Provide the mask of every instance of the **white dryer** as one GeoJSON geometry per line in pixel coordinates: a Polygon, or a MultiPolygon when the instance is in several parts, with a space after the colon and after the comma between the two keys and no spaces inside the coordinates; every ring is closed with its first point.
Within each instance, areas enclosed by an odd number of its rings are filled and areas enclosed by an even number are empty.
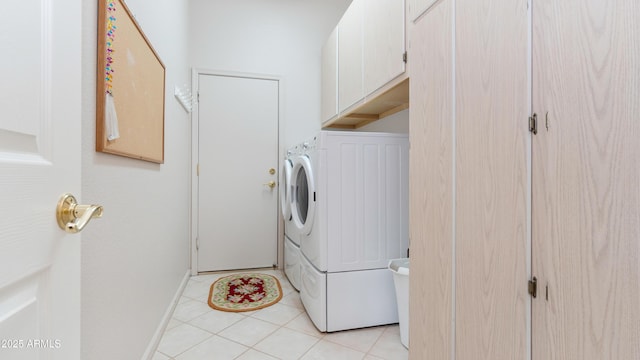
{"type": "Polygon", "coordinates": [[[408,136],[401,134],[323,131],[317,136],[304,143],[293,163],[292,178],[292,222],[300,232],[301,264],[301,300],[314,324],[321,331],[336,331],[398,322],[396,302],[392,274],[387,269],[389,259],[406,256],[408,245],[408,136]]]}
{"type": "Polygon", "coordinates": [[[292,285],[297,291],[300,287],[300,246],[299,248],[300,233],[298,229],[294,226],[291,211],[292,187],[291,180],[291,175],[293,167],[293,159],[297,154],[297,147],[293,147],[286,151],[283,160],[280,175],[280,204],[284,222],[284,272],[292,285]]]}
{"type": "MultiPolygon", "coordinates": [[[[291,213],[291,174],[293,167],[293,159],[295,152],[294,148],[286,150],[282,163],[280,174],[280,181],[279,185],[280,193],[280,206],[285,225],[284,234],[290,238],[291,238],[293,233],[300,233],[293,225],[291,213]]],[[[296,243],[299,243],[299,236],[296,236],[296,243]]]]}

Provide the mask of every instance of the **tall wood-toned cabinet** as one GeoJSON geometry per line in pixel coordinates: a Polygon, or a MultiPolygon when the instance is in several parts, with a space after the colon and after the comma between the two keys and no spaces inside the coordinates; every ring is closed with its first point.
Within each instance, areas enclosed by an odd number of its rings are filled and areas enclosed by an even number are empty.
{"type": "Polygon", "coordinates": [[[456,359],[525,359],[526,343],[527,289],[526,285],[527,205],[527,120],[528,115],[527,64],[527,5],[525,1],[501,0],[456,0],[455,11],[455,142],[455,293],[456,359]]]}
{"type": "Polygon", "coordinates": [[[412,31],[412,44],[410,70],[410,191],[410,310],[410,354],[412,359],[451,359],[453,290],[452,286],[453,254],[452,242],[453,230],[453,164],[454,144],[452,138],[454,129],[453,86],[452,22],[453,0],[444,0],[429,15],[428,21],[419,21],[412,31]]]}
{"type": "Polygon", "coordinates": [[[640,23],[640,5],[631,0],[601,1],[564,1],[440,0],[411,26],[410,199],[411,274],[410,279],[410,359],[559,359],[640,359],[640,139],[640,99],[640,23]],[[528,281],[536,276],[537,297],[528,295],[528,281]]]}
{"type": "Polygon", "coordinates": [[[538,131],[532,138],[533,179],[532,184],[532,272],[538,283],[538,297],[533,300],[533,360],[564,359],[640,359],[640,118],[640,5],[636,0],[572,1],[535,0],[533,11],[533,110],[538,116],[538,131]]]}
{"type": "Polygon", "coordinates": [[[526,145],[528,108],[527,89],[527,6],[510,0],[489,1],[457,0],[445,0],[440,2],[416,23],[412,31],[410,100],[411,172],[411,312],[410,351],[414,359],[450,359],[454,350],[457,359],[524,359],[526,334],[527,157],[526,145]]]}
{"type": "Polygon", "coordinates": [[[408,21],[415,21],[420,16],[428,9],[438,1],[436,0],[407,0],[408,14],[408,21]]]}

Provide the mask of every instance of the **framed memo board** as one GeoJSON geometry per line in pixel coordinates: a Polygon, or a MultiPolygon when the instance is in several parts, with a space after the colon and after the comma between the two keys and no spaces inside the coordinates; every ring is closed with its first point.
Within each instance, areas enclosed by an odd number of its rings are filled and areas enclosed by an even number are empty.
{"type": "Polygon", "coordinates": [[[98,45],[97,78],[96,151],[134,158],[157,163],[164,163],[164,116],[165,94],[165,67],[123,0],[98,0],[98,45]]]}

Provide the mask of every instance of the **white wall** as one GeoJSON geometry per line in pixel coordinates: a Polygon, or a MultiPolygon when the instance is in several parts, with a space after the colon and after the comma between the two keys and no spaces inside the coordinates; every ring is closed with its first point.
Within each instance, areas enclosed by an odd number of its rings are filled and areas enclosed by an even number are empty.
{"type": "Polygon", "coordinates": [[[165,146],[165,163],[161,165],[95,152],[96,21],[97,1],[83,1],[83,108],[82,201],[104,205],[104,218],[94,221],[82,234],[82,358],[94,360],[109,359],[140,359],[145,351],[189,266],[190,152],[190,118],[173,96],[173,85],[190,84],[190,70],[187,60],[187,0],[126,0],[166,67],[165,146]]]}
{"type": "Polygon", "coordinates": [[[227,71],[275,75],[281,76],[284,81],[284,109],[280,125],[280,148],[284,149],[313,135],[320,130],[320,62],[322,45],[352,0],[247,0],[239,1],[217,0],[190,0],[190,59],[193,67],[227,71]]]}

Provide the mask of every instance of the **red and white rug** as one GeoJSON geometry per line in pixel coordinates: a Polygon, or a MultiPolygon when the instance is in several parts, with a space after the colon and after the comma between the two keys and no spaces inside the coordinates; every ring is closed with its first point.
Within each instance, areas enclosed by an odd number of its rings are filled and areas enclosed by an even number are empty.
{"type": "Polygon", "coordinates": [[[226,276],[217,280],[211,285],[208,302],[209,306],[217,310],[232,312],[240,312],[256,310],[270,306],[278,302],[282,297],[282,291],[281,286],[277,278],[268,274],[252,273],[240,273],[226,276]]]}

